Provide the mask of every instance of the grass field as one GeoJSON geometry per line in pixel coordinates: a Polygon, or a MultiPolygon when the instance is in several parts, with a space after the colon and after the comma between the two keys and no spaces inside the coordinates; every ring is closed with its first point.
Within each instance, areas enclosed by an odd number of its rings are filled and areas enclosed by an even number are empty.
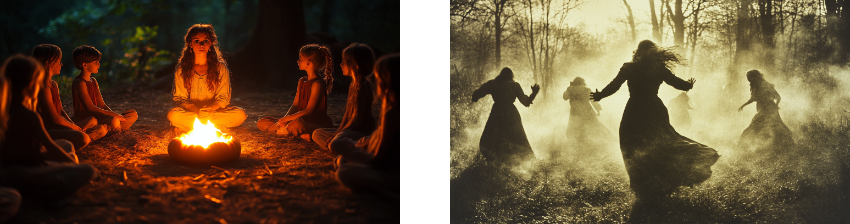
{"type": "MultiPolygon", "coordinates": [[[[805,123],[795,135],[797,146],[777,156],[768,156],[756,153],[735,153],[727,150],[712,168],[713,176],[705,182],[692,188],[683,188],[651,208],[657,222],[674,223],[850,223],[850,151],[850,125],[847,118],[834,118],[805,123]]],[[[542,157],[539,152],[550,150],[534,148],[539,159],[513,169],[496,168],[484,163],[477,154],[478,142],[474,134],[465,134],[462,128],[452,129],[451,176],[451,219],[453,223],[625,223],[631,216],[647,214],[632,214],[636,199],[629,187],[628,178],[621,158],[612,156],[584,161],[576,157],[542,157]]]]}

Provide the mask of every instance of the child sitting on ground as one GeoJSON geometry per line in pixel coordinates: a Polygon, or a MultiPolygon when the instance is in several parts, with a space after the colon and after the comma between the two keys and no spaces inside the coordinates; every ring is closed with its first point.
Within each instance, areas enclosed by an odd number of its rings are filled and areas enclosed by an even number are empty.
{"type": "Polygon", "coordinates": [[[257,121],[258,128],[263,131],[274,133],[281,135],[291,135],[300,137],[307,141],[311,140],[311,133],[318,128],[333,128],[333,123],[331,119],[327,114],[327,95],[330,91],[333,79],[331,74],[333,69],[332,59],[330,51],[327,47],[315,44],[304,45],[300,50],[298,64],[300,70],[307,71],[308,77],[303,77],[299,80],[296,94],[292,105],[284,117],[278,119],[270,116],[266,116],[257,121]]]}
{"type": "Polygon", "coordinates": [[[369,82],[364,78],[372,74],[375,59],[374,54],[371,48],[364,44],[357,43],[353,43],[342,51],[342,60],[340,65],[343,71],[343,75],[351,77],[352,81],[350,85],[345,113],[341,122],[338,128],[323,128],[317,129],[313,132],[312,139],[323,149],[328,150],[329,143],[338,138],[344,137],[352,139],[359,139],[368,134],[372,133],[377,125],[372,115],[372,106],[373,100],[372,87],[369,82]]]}
{"type": "MultiPolygon", "coordinates": [[[[69,156],[74,154],[55,153],[59,159],[69,163],[59,164],[53,162],[50,166],[30,167],[22,167],[7,163],[5,159],[15,148],[10,148],[11,145],[28,146],[38,141],[32,141],[40,128],[42,138],[47,138],[42,127],[36,128],[31,124],[20,125],[28,121],[35,121],[40,123],[40,120],[25,119],[21,117],[39,117],[36,113],[24,107],[32,107],[35,102],[27,102],[35,99],[33,91],[39,88],[20,88],[21,81],[28,84],[37,83],[37,80],[26,80],[35,77],[34,73],[40,73],[36,76],[43,76],[43,70],[36,60],[20,55],[16,55],[9,58],[0,70],[0,151],[3,155],[4,161],[3,165],[0,169],[0,209],[0,223],[14,216],[17,211],[22,198],[28,200],[37,200],[45,202],[53,202],[67,198],[79,189],[86,185],[97,176],[96,171],[92,166],[72,163],[69,156]],[[10,94],[16,103],[10,105],[10,94]],[[19,83],[12,86],[8,84],[13,80],[19,83]],[[10,75],[9,82],[3,77],[10,75]],[[25,98],[24,103],[17,102],[25,98]],[[16,137],[24,137],[28,139],[20,139],[16,137]],[[15,91],[9,91],[10,87],[15,91]]],[[[63,140],[58,140],[62,146],[72,147],[70,142],[63,140]]],[[[49,145],[48,149],[56,147],[51,140],[46,140],[49,145]]]]}
{"type": "Polygon", "coordinates": [[[60,139],[54,141],[45,130],[40,115],[35,112],[38,99],[36,97],[41,90],[45,76],[44,70],[38,62],[31,58],[20,56],[13,56],[5,63],[4,74],[9,80],[11,91],[11,98],[9,110],[8,130],[5,134],[5,141],[0,149],[0,165],[5,166],[36,167],[47,165],[47,161],[71,163],[78,163],[72,143],[66,140],[60,139]]]}
{"type": "Polygon", "coordinates": [[[84,121],[94,117],[98,123],[107,125],[109,131],[124,131],[129,129],[138,117],[137,112],[132,109],[126,110],[123,114],[118,114],[112,111],[104,102],[97,81],[91,74],[95,74],[99,71],[101,54],[98,50],[91,46],[85,45],[76,48],[72,53],[74,66],[82,72],[74,79],[73,86],[74,116],[71,120],[78,121],[84,121]]]}
{"type": "Polygon", "coordinates": [[[50,44],[42,44],[35,47],[32,51],[32,56],[42,64],[48,77],[44,79],[43,90],[39,94],[39,103],[37,106],[38,111],[44,122],[44,126],[53,139],[64,139],[72,142],[75,148],[79,149],[83,147],[93,140],[97,140],[106,134],[106,126],[98,125],[95,119],[80,120],[75,122],[70,118],[63,108],[57,83],[50,78],[60,73],[62,64],[62,54],[61,50],[58,46],[50,44]]]}
{"type": "Polygon", "coordinates": [[[355,191],[380,194],[387,199],[398,201],[399,197],[400,153],[400,136],[399,83],[400,59],[398,54],[381,57],[375,64],[375,76],[378,98],[382,101],[381,118],[380,124],[371,135],[363,138],[356,142],[351,139],[344,138],[334,141],[330,145],[331,150],[342,153],[338,160],[337,179],[345,186],[355,191]]]}

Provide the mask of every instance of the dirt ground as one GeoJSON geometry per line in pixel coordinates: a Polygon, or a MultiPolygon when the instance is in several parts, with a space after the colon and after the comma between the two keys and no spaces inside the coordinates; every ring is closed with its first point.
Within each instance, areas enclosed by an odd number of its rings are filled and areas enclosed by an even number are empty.
{"type": "MultiPolygon", "coordinates": [[[[389,223],[398,222],[398,202],[385,200],[374,196],[354,194],[335,180],[332,154],[320,150],[316,144],[295,138],[273,136],[259,131],[256,127],[256,120],[265,115],[285,113],[292,101],[294,92],[254,93],[234,91],[231,104],[244,108],[248,118],[242,125],[231,129],[231,133],[242,142],[242,156],[234,163],[216,167],[187,167],[176,164],[167,154],[167,143],[177,135],[171,129],[166,116],[172,105],[170,90],[146,90],[144,85],[114,87],[102,94],[106,103],[117,112],[132,109],[138,111],[140,118],[129,131],[107,136],[77,151],[80,160],[99,169],[101,177],[81,190],[60,208],[50,208],[36,203],[25,203],[19,213],[11,222],[20,223],[389,223]]],[[[335,92],[328,96],[328,112],[337,125],[345,109],[345,94],[335,92]]],[[[72,115],[73,109],[69,96],[63,96],[65,111],[72,115]]]]}

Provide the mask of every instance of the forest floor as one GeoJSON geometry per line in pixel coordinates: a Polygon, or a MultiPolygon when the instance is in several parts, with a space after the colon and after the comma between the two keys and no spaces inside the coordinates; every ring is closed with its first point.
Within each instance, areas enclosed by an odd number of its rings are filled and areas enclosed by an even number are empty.
{"type": "Polygon", "coordinates": [[[620,156],[606,156],[589,159],[571,155],[583,150],[564,151],[565,156],[536,160],[514,169],[497,168],[483,163],[477,155],[477,139],[461,136],[453,136],[451,188],[451,223],[626,223],[636,215],[654,217],[652,223],[850,223],[850,149],[850,119],[843,118],[822,122],[812,122],[803,126],[796,147],[772,156],[761,153],[724,154],[712,168],[713,176],[703,183],[691,188],[684,188],[659,202],[645,213],[633,211],[636,199],[629,186],[629,180],[620,156]]]}
{"type": "MultiPolygon", "coordinates": [[[[219,166],[189,167],[176,164],[167,154],[167,145],[176,135],[165,116],[172,106],[170,89],[150,90],[141,85],[112,87],[103,93],[104,100],[114,111],[121,112],[127,109],[135,109],[140,117],[131,130],[106,136],[77,151],[81,163],[90,164],[100,170],[100,177],[71,198],[67,206],[52,208],[25,202],[20,212],[11,222],[24,223],[390,223],[397,222],[399,213],[397,201],[390,201],[373,196],[354,194],[335,180],[332,154],[319,149],[319,145],[297,138],[281,137],[263,133],[256,128],[256,120],[265,115],[283,115],[292,103],[294,92],[253,93],[234,91],[231,103],[246,110],[247,118],[242,125],[232,128],[230,132],[241,141],[242,153],[238,160],[230,164],[219,166]]],[[[346,94],[336,92],[329,95],[328,112],[337,125],[340,121],[345,108],[346,94]]],[[[66,112],[73,112],[70,97],[62,96],[66,112]]]]}

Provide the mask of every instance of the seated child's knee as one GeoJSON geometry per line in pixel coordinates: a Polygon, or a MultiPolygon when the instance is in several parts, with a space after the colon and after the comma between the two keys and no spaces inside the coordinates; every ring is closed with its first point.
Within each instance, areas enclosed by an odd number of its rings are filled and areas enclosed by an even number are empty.
{"type": "Polygon", "coordinates": [[[92,142],[92,140],[88,134],[81,132],[79,132],[80,134],[79,140],[80,138],[81,140],[82,145],[80,147],[87,145],[92,142]]]}
{"type": "Polygon", "coordinates": [[[121,125],[121,121],[116,117],[111,117],[109,121],[110,123],[110,128],[109,126],[110,131],[118,129],[120,129],[121,125]]]}
{"type": "Polygon", "coordinates": [[[331,140],[330,144],[329,142],[328,144],[328,148],[333,152],[337,154],[342,155],[348,152],[347,150],[348,150],[346,146],[347,143],[345,141],[339,140],[331,140]]]}
{"type": "Polygon", "coordinates": [[[54,140],[54,142],[65,151],[70,154],[73,154],[74,152],[74,145],[70,141],[63,139],[58,139],[54,140]]]}

